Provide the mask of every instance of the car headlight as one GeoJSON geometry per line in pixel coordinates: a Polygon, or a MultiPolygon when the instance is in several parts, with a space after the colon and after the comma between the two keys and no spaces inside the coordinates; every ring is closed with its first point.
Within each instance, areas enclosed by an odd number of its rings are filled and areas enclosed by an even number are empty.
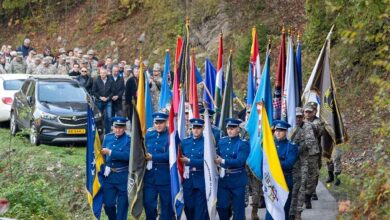
{"type": "Polygon", "coordinates": [[[53,120],[57,119],[57,116],[52,114],[41,111],[40,112],[40,118],[44,119],[53,120]]]}

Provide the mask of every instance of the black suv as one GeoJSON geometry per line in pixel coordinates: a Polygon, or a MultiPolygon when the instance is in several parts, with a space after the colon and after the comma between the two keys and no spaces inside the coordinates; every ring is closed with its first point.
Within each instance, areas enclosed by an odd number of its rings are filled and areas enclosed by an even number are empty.
{"type": "MultiPolygon", "coordinates": [[[[70,77],[66,76],[60,76],[36,75],[27,79],[23,84],[20,91],[15,94],[14,101],[11,108],[10,123],[11,134],[15,135],[17,131],[23,128],[28,128],[30,139],[31,144],[38,145],[43,142],[52,143],[67,143],[86,142],[87,109],[89,96],[85,89],[70,77]]],[[[91,103],[96,123],[99,133],[101,133],[101,115],[98,109],[91,103]]]]}

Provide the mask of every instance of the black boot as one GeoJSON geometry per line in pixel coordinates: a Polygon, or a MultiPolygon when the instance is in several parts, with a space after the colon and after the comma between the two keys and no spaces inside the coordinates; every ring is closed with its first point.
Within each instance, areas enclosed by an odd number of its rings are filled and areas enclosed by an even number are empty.
{"type": "Polygon", "coordinates": [[[334,185],[337,186],[341,184],[341,182],[339,178],[338,177],[340,174],[340,172],[335,172],[335,181],[334,185]]]}
{"type": "Polygon", "coordinates": [[[318,197],[315,191],[314,193],[313,193],[311,198],[313,199],[311,200],[318,200],[318,197]]]}
{"type": "Polygon", "coordinates": [[[266,208],[264,197],[265,196],[261,196],[259,207],[260,208],[266,208]]]}
{"type": "Polygon", "coordinates": [[[311,209],[312,207],[311,203],[311,199],[312,195],[305,195],[305,201],[306,209],[311,209]]]}
{"type": "Polygon", "coordinates": [[[328,171],[328,180],[327,178],[326,183],[329,183],[334,181],[334,175],[332,171],[328,171]]]}

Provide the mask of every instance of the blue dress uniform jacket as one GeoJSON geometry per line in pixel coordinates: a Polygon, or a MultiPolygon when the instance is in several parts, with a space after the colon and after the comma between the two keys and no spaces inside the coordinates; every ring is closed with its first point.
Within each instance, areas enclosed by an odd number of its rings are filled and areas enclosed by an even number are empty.
{"type": "Polygon", "coordinates": [[[130,146],[131,138],[125,133],[117,138],[114,133],[110,133],[105,136],[103,143],[103,147],[107,148],[111,150],[111,155],[106,155],[105,165],[111,168],[110,174],[104,179],[103,192],[103,201],[105,205],[104,208],[109,220],[126,220],[128,211],[127,185],[128,175],[128,166],[129,162],[130,146]]]}
{"type": "Polygon", "coordinates": [[[216,145],[217,145],[221,137],[221,130],[217,127],[214,125],[212,125],[211,128],[213,135],[214,136],[216,145]]]}
{"type": "Polygon", "coordinates": [[[161,199],[160,200],[160,206],[161,210],[160,219],[165,220],[171,220],[173,217],[173,210],[171,202],[170,177],[169,166],[169,158],[168,131],[167,129],[161,133],[157,132],[154,128],[149,128],[145,136],[145,143],[148,154],[149,152],[152,156],[152,168],[145,171],[144,180],[144,199],[143,199],[146,217],[147,220],[155,220],[157,217],[157,198],[161,199]]]}
{"type": "Polygon", "coordinates": [[[220,219],[230,219],[230,213],[229,209],[232,204],[234,214],[233,219],[238,220],[245,219],[245,187],[247,183],[247,175],[245,165],[250,152],[250,148],[248,142],[242,139],[238,136],[232,138],[226,137],[221,138],[217,146],[217,154],[225,160],[220,166],[225,169],[225,176],[219,179],[218,188],[218,195],[217,208],[220,219]]]}
{"type": "Polygon", "coordinates": [[[205,189],[204,168],[203,170],[204,160],[204,137],[202,136],[196,139],[192,136],[183,140],[181,144],[183,156],[184,156],[190,159],[189,163],[185,164],[185,166],[189,166],[189,178],[183,180],[183,189],[185,209],[185,213],[188,220],[205,220],[209,219],[205,189]]]}
{"type": "MultiPolygon", "coordinates": [[[[291,194],[293,186],[293,178],[292,173],[293,167],[298,158],[299,153],[298,152],[298,146],[295,144],[291,142],[286,139],[278,141],[279,140],[275,139],[275,144],[282,169],[286,182],[290,192],[287,200],[284,207],[285,214],[285,218],[288,219],[291,200],[291,194]]],[[[268,211],[267,210],[266,217],[267,220],[271,220],[272,218],[268,211]]]]}

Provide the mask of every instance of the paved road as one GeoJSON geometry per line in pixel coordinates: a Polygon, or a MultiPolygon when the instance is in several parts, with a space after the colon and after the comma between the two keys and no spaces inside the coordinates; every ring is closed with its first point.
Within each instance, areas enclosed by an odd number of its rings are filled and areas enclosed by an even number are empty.
{"type": "MultiPolygon", "coordinates": [[[[335,220],[337,216],[338,212],[338,209],[337,202],[335,199],[321,182],[319,182],[316,191],[319,198],[319,200],[317,201],[312,201],[312,204],[313,208],[309,210],[304,210],[302,214],[302,219],[307,219],[307,220],[311,219],[322,220],[335,220]]],[[[246,208],[246,219],[250,219],[251,215],[252,208],[250,206],[246,208]]],[[[260,209],[258,212],[260,219],[265,219],[265,209],[260,209]]]]}

